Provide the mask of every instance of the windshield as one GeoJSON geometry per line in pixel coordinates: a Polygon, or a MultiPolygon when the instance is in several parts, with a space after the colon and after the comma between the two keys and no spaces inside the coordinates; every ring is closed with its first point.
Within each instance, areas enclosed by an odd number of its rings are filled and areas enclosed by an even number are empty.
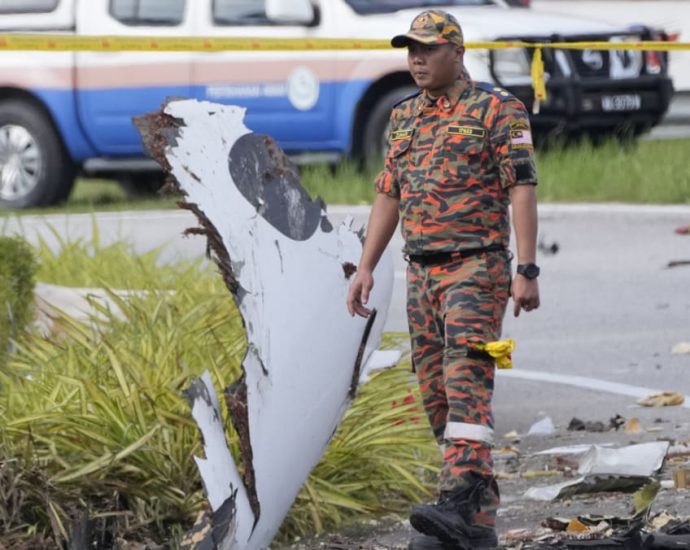
{"type": "Polygon", "coordinates": [[[494,4],[493,0],[346,0],[349,5],[357,12],[361,14],[384,13],[394,12],[405,9],[418,8],[426,8],[456,6],[477,6],[494,4]]]}

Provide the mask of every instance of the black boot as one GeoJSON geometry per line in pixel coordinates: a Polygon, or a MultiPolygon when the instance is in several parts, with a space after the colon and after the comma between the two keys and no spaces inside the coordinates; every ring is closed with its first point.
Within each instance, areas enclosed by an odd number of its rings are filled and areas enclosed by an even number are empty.
{"type": "Polygon", "coordinates": [[[478,477],[471,486],[465,487],[452,491],[442,491],[437,503],[418,505],[414,507],[410,517],[410,523],[419,532],[438,539],[444,543],[451,544],[459,550],[465,550],[487,548],[494,548],[499,544],[494,528],[472,525],[472,520],[475,513],[479,511],[481,498],[488,485],[488,480],[478,477]]]}

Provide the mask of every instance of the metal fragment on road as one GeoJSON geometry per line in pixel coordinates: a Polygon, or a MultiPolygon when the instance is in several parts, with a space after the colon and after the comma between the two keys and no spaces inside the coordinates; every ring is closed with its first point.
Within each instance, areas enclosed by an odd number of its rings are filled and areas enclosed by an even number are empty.
{"type": "MultiPolygon", "coordinates": [[[[627,490],[646,484],[649,478],[661,469],[669,447],[669,442],[662,441],[645,443],[616,448],[603,447],[598,445],[590,445],[579,460],[578,472],[579,478],[547,486],[530,488],[525,494],[525,498],[535,500],[548,501],[580,493],[604,491],[627,490]]],[[[583,450],[581,446],[572,446],[578,451],[583,450]]],[[[563,452],[567,452],[569,448],[563,448],[563,452]]],[[[553,453],[554,449],[547,451],[553,453]]]]}
{"type": "Polygon", "coordinates": [[[187,100],[169,102],[160,113],[139,118],[135,121],[151,154],[172,175],[185,198],[181,206],[195,213],[201,226],[189,232],[207,236],[209,250],[236,302],[247,330],[248,348],[243,364],[244,376],[224,392],[240,441],[242,465],[235,465],[226,446],[218,402],[208,376],[195,383],[190,393],[194,414],[203,432],[206,458],[197,460],[212,510],[212,529],[207,529],[198,547],[251,550],[268,547],[311,469],[317,464],[352,398],[361,377],[369,371],[369,358],[378,368],[397,359],[391,354],[374,356],[390,300],[393,282],[392,260],[386,253],[375,271],[376,285],[367,304],[379,312],[368,320],[350,317],[344,307],[353,267],[358,261],[362,248],[361,234],[344,224],[336,227],[328,220],[323,202],[311,200],[300,184],[298,174],[272,139],[251,133],[244,124],[244,108],[187,100]]]}

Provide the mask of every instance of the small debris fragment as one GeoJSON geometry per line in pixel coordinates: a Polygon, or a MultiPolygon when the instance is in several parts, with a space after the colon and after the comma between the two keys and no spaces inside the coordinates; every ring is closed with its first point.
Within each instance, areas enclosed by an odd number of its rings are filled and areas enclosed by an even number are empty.
{"type": "Polygon", "coordinates": [[[677,406],[682,405],[685,399],[684,396],[676,392],[660,392],[662,393],[653,394],[641,399],[637,403],[640,405],[648,407],[677,406]]]}
{"type": "Polygon", "coordinates": [[[548,415],[540,420],[534,423],[530,428],[527,435],[537,435],[541,436],[546,435],[550,435],[554,433],[556,428],[552,420],[548,415]]]}
{"type": "Polygon", "coordinates": [[[641,427],[639,419],[636,417],[632,417],[625,423],[624,428],[625,433],[636,434],[641,432],[641,427]]]}
{"type": "Polygon", "coordinates": [[[584,421],[578,418],[573,417],[570,422],[567,428],[568,431],[579,431],[600,432],[604,432],[605,428],[604,423],[599,421],[584,421]]]}
{"type": "Polygon", "coordinates": [[[675,229],[675,233],[681,235],[686,235],[690,234],[690,225],[686,225],[688,226],[681,226],[675,229]]]}
{"type": "Polygon", "coordinates": [[[690,463],[686,463],[686,464],[678,468],[673,471],[673,479],[675,488],[680,489],[685,489],[690,488],[690,463]]]}
{"type": "Polygon", "coordinates": [[[555,242],[550,243],[546,243],[544,239],[540,239],[538,245],[538,250],[544,255],[554,255],[558,253],[560,249],[559,243],[555,242]]]}
{"type": "Polygon", "coordinates": [[[671,351],[674,355],[690,354],[690,342],[680,342],[673,347],[671,351]]]}

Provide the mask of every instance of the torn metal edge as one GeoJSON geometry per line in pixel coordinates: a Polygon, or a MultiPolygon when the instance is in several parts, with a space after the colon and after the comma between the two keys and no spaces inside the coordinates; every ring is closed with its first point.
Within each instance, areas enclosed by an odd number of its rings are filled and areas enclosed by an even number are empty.
{"type": "Polygon", "coordinates": [[[226,404],[230,412],[230,419],[239,439],[240,454],[242,458],[243,469],[242,474],[243,482],[247,491],[248,499],[255,518],[252,530],[255,528],[260,516],[261,509],[256,488],[256,479],[253,464],[253,453],[250,436],[246,378],[244,373],[240,378],[224,390],[224,396],[226,404]]]}
{"type": "Polygon", "coordinates": [[[377,310],[373,308],[368,318],[362,337],[353,369],[353,374],[348,395],[350,400],[354,399],[359,382],[364,355],[369,337],[377,315],[377,310]]]}

